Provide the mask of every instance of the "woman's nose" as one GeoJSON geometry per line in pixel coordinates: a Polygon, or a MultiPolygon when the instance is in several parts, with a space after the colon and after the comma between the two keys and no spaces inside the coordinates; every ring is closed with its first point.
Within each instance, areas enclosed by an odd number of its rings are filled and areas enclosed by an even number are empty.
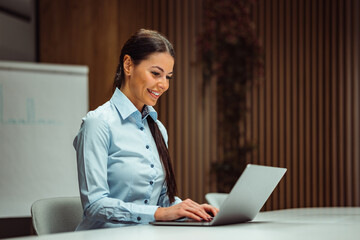
{"type": "Polygon", "coordinates": [[[168,89],[169,85],[168,81],[166,77],[163,77],[158,83],[159,88],[164,91],[166,91],[168,89]]]}

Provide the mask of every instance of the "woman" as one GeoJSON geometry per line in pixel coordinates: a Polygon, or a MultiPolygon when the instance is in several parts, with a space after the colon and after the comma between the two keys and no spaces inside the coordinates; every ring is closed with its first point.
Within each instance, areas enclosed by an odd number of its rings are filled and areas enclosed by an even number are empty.
{"type": "Polygon", "coordinates": [[[115,92],[110,100],[95,110],[89,112],[83,120],[80,130],[73,143],[77,152],[78,172],[80,193],[84,211],[84,217],[77,230],[113,227],[150,222],[156,220],[173,220],[184,217],[192,218],[198,221],[211,219],[211,215],[217,215],[218,209],[207,204],[199,204],[189,199],[182,201],[176,196],[176,184],[167,147],[167,133],[165,128],[157,118],[157,114],[153,107],[159,98],[169,87],[169,80],[172,79],[175,53],[171,44],[164,36],[155,31],[141,29],[132,36],[123,46],[115,79],[115,92]]]}

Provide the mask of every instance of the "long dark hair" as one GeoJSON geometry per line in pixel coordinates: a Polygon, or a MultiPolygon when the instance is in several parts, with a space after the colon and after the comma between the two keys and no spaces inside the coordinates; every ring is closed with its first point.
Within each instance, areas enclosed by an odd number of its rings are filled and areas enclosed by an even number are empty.
{"type": "MultiPolygon", "coordinates": [[[[155,53],[168,52],[175,60],[175,53],[172,45],[164,36],[157,32],[152,30],[141,29],[132,35],[124,45],[121,51],[119,62],[115,77],[114,86],[120,89],[125,78],[123,68],[124,55],[129,55],[134,65],[138,65],[142,61],[148,58],[151,54],[155,53]]],[[[174,202],[177,191],[177,187],[169,152],[158,126],[151,117],[147,117],[148,124],[151,132],[156,144],[159,155],[165,170],[165,176],[167,187],[167,192],[170,202],[174,202]]]]}

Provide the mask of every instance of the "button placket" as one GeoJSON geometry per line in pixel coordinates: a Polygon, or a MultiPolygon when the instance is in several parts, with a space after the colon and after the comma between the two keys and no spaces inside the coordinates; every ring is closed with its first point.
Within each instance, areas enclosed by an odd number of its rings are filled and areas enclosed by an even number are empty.
{"type": "Polygon", "coordinates": [[[143,199],[143,203],[146,205],[150,204],[150,199],[152,194],[154,190],[155,181],[157,174],[156,165],[155,167],[154,158],[154,151],[152,141],[153,139],[151,133],[147,130],[149,129],[145,129],[146,123],[144,123],[144,130],[142,130],[144,134],[144,140],[145,148],[150,151],[147,151],[146,155],[148,155],[148,163],[151,170],[151,173],[149,174],[148,183],[148,187],[146,192],[147,192],[143,199]]]}

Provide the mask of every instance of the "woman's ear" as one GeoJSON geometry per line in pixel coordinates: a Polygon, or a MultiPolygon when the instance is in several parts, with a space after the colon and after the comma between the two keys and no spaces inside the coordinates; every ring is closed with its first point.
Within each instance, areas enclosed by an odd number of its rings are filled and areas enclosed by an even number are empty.
{"type": "Polygon", "coordinates": [[[125,55],[123,61],[123,67],[125,76],[130,76],[132,71],[133,66],[132,63],[131,57],[129,55],[125,55]]]}

